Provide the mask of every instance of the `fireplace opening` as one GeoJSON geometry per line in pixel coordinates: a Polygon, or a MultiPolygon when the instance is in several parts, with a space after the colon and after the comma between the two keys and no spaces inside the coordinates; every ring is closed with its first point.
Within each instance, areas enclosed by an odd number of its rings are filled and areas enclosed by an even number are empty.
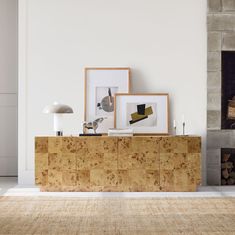
{"type": "Polygon", "coordinates": [[[222,79],[221,106],[222,104],[221,111],[221,128],[224,129],[235,129],[235,51],[222,51],[222,79]]]}
{"type": "Polygon", "coordinates": [[[221,151],[221,185],[235,185],[235,148],[222,148],[221,151]]]}

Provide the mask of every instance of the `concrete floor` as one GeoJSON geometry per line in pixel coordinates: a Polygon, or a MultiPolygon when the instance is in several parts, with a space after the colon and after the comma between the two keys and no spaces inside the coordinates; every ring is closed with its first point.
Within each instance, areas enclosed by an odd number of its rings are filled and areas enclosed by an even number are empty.
{"type": "Polygon", "coordinates": [[[235,197],[235,186],[203,186],[199,187],[197,192],[155,192],[157,193],[151,192],[142,192],[144,193],[138,192],[123,192],[119,193],[101,192],[41,192],[37,186],[33,185],[18,185],[16,177],[0,177],[0,196],[56,196],[61,197],[59,196],[68,197],[235,197]]]}

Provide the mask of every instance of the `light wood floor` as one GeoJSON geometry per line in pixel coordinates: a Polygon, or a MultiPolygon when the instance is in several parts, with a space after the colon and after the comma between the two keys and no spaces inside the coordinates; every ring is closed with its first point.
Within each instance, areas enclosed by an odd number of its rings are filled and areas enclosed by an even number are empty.
{"type": "Polygon", "coordinates": [[[53,234],[104,235],[130,235],[183,234],[187,235],[198,234],[215,234],[219,235],[228,234],[235,234],[235,198],[136,198],[93,198],[89,199],[85,198],[53,197],[0,197],[0,234],[20,234],[24,235],[33,234],[53,234]]]}

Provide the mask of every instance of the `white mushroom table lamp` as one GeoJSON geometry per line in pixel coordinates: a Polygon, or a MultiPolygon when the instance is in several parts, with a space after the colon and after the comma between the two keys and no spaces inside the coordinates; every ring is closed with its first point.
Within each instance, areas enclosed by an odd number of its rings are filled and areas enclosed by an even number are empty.
{"type": "Polygon", "coordinates": [[[73,109],[69,106],[68,105],[60,104],[56,102],[55,102],[51,105],[46,106],[43,110],[43,113],[48,114],[53,114],[54,116],[54,130],[56,134],[56,136],[63,136],[63,131],[62,118],[63,114],[69,114],[73,113],[73,109]]]}

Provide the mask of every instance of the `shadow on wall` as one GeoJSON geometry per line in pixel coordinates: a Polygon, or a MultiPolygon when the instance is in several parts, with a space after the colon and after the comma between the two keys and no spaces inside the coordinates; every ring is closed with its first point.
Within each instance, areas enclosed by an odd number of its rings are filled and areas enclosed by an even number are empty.
{"type": "Polygon", "coordinates": [[[148,91],[147,85],[146,81],[145,76],[141,70],[134,68],[131,67],[131,92],[136,93],[144,93],[148,91]]]}

